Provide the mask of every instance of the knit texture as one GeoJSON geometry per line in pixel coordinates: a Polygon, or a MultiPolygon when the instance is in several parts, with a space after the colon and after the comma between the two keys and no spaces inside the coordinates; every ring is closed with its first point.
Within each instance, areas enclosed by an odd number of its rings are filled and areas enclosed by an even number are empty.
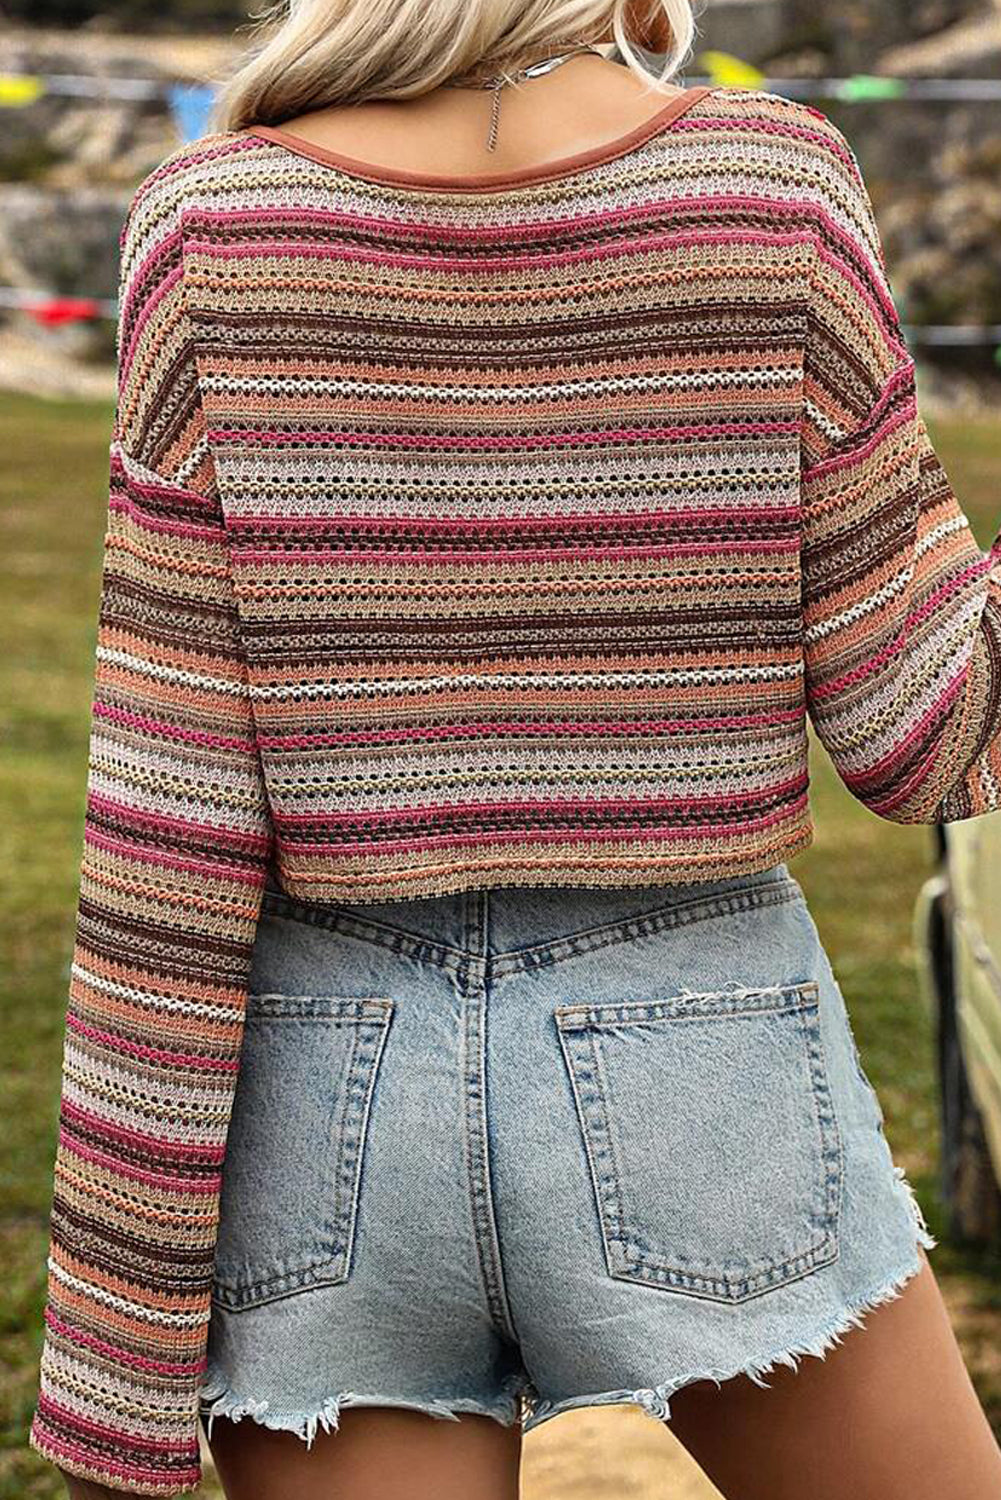
{"type": "Polygon", "coordinates": [[[807,715],[850,790],[880,816],[904,823],[962,819],[1001,806],[1001,544],[982,554],[926,434],[868,194],[848,141],[819,110],[763,91],[714,88],[640,142],[569,170],[479,189],[378,180],[250,130],[212,135],[173,151],[136,189],[122,233],[119,361],[79,902],[66,1028],[45,1340],[32,1446],[70,1471],[147,1494],[183,1493],[200,1480],[197,1434],[223,1152],[237,1074],[250,961],[268,864],[295,897],[320,903],[396,900],[498,885],[624,886],[713,879],[773,866],[809,843],[807,715]]]}

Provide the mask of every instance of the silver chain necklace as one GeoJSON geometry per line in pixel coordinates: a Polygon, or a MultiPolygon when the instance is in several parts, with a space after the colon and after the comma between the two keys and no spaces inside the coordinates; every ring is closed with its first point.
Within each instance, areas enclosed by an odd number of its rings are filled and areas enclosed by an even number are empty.
{"type": "Polygon", "coordinates": [[[497,142],[501,90],[508,82],[523,78],[528,79],[546,74],[573,56],[588,52],[603,55],[598,47],[590,44],[578,44],[566,52],[541,60],[511,74],[497,74],[483,81],[466,83],[456,80],[449,80],[445,86],[449,87],[486,89],[493,91],[491,114],[486,145],[489,151],[495,150],[497,142]]]}

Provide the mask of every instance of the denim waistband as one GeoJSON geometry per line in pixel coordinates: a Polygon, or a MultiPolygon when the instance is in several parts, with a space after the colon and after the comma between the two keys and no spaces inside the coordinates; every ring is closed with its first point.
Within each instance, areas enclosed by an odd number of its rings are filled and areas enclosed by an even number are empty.
{"type": "Polygon", "coordinates": [[[628,887],[497,886],[434,897],[361,903],[311,903],[284,892],[276,876],[269,874],[262,905],[265,913],[343,932],[450,967],[462,968],[488,966],[495,975],[553,962],[591,948],[726,913],[801,897],[801,888],[782,863],[766,869],[710,881],[628,887]]]}

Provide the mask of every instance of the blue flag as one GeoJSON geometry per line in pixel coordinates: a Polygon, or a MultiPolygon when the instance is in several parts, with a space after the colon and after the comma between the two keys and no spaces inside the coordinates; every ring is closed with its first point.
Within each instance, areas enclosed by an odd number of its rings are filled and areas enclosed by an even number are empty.
{"type": "Polygon", "coordinates": [[[186,142],[197,139],[208,132],[208,117],[214,101],[214,90],[207,85],[175,83],[168,87],[168,99],[174,121],[182,140],[186,142]]]}

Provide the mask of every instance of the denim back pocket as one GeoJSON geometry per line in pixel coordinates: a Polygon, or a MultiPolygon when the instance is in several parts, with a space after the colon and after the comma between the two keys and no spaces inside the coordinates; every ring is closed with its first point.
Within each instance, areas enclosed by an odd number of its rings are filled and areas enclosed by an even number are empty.
{"type": "Polygon", "coordinates": [[[381,997],[358,998],[268,993],[248,996],[241,1060],[224,1160],[212,1299],[223,1307],[237,1311],[311,1286],[346,1281],[350,1271],[363,1158],[373,1092],[393,1009],[392,1001],[381,997]]]}
{"type": "Polygon", "coordinates": [[[721,1302],[740,1302],[792,1281],[837,1258],[843,1170],[843,1148],[831,1096],[821,1042],[818,984],[810,982],[756,990],[677,995],[662,1001],[560,1006],[555,1017],[591,1170],[609,1274],[614,1277],[721,1302]]]}

